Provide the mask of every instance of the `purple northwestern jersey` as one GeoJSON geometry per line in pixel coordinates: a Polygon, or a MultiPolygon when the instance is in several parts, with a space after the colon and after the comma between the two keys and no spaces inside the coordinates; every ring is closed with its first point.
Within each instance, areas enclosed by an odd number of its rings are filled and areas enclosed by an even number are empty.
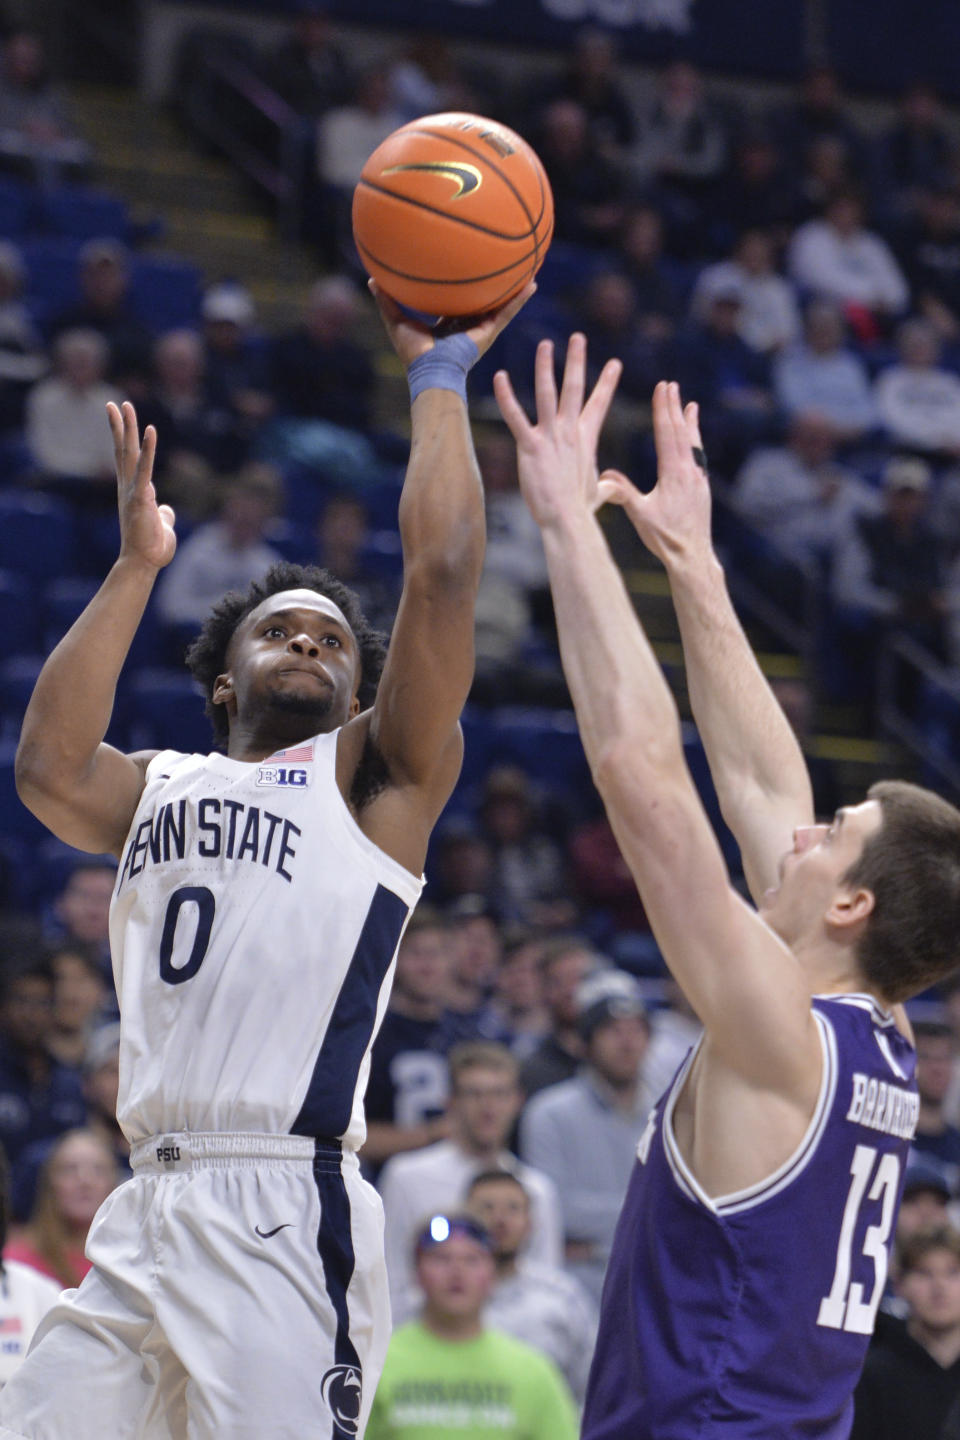
{"type": "Polygon", "coordinates": [[[582,1440],[847,1440],[852,1422],[852,1398],[884,1287],[905,1162],[918,1113],[913,1050],[888,1014],[868,995],[841,995],[812,1001],[824,1054],[822,1082],[814,1115],[797,1151],[766,1181],[734,1194],[711,1199],[705,1194],[679,1152],[673,1129],[673,1112],[693,1060],[692,1053],[649,1118],[617,1229],[603,1291],[600,1326],[584,1410],[582,1440]]]}

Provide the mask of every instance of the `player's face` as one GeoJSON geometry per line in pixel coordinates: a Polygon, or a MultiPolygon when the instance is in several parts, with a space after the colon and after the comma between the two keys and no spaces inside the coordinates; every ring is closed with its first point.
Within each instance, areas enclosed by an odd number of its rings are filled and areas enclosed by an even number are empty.
{"type": "Polygon", "coordinates": [[[494,1262],[490,1251],[480,1242],[465,1235],[454,1234],[444,1242],[431,1246],[420,1254],[417,1264],[417,1276],[431,1313],[438,1318],[462,1319],[478,1317],[489,1295],[494,1276],[494,1262]]]}
{"type": "Polygon", "coordinates": [[[952,1330],[960,1325],[960,1260],[948,1249],[930,1251],[915,1267],[901,1278],[898,1287],[901,1295],[909,1304],[912,1316],[919,1324],[932,1331],[952,1330]]]}
{"type": "Polygon", "coordinates": [[[881,827],[882,813],[879,801],[868,800],[859,805],[839,809],[831,823],[797,828],[793,847],[780,861],[780,885],[766,892],[761,905],[761,914],[787,943],[795,943],[809,933],[812,925],[820,925],[842,886],[842,878],[859,858],[868,839],[881,827]]]}
{"type": "Polygon", "coordinates": [[[524,1191],[512,1181],[483,1181],[470,1196],[470,1210],[490,1233],[496,1259],[515,1257],[527,1238],[530,1230],[529,1201],[524,1191]]]}
{"type": "Polygon", "coordinates": [[[474,1065],[464,1070],[458,1078],[451,1102],[459,1127],[470,1144],[478,1148],[498,1147],[505,1142],[518,1113],[522,1098],[518,1086],[508,1072],[474,1065]]]}
{"type": "Polygon", "coordinates": [[[291,731],[290,716],[299,738],[336,728],[360,710],[356,692],[361,674],[357,641],[344,615],[333,601],[309,589],[283,591],[267,598],[240,623],[228,649],[228,671],[216,681],[213,700],[226,705],[232,726],[236,718],[248,725],[262,719],[265,713],[286,732],[291,731]]]}

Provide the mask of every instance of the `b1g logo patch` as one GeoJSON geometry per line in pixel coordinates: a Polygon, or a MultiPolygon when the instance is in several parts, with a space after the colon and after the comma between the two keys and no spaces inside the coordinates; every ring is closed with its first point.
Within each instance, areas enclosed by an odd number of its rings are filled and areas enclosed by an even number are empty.
{"type": "Polygon", "coordinates": [[[311,772],[303,768],[272,764],[259,765],[256,782],[258,787],[291,788],[305,788],[311,783],[311,772]]]}
{"type": "Polygon", "coordinates": [[[362,1390],[362,1378],[360,1368],[349,1364],[340,1364],[328,1369],[321,1379],[321,1396],[331,1412],[336,1436],[355,1437],[359,1435],[359,1424],[362,1390]]]}

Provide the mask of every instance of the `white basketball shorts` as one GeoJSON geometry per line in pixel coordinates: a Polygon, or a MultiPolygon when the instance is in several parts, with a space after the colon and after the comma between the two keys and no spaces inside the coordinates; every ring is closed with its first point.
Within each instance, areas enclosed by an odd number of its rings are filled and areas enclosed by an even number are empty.
{"type": "Polygon", "coordinates": [[[184,1133],[153,1137],[133,1148],[134,1176],[106,1199],[90,1230],[86,1251],[94,1267],[77,1289],[67,1291],[41,1324],[25,1362],[0,1394],[0,1440],[219,1440],[357,1440],[362,1437],[389,1339],[390,1312],[383,1252],[383,1217],[379,1196],[360,1175],[357,1158],[336,1143],[283,1136],[184,1133]]]}

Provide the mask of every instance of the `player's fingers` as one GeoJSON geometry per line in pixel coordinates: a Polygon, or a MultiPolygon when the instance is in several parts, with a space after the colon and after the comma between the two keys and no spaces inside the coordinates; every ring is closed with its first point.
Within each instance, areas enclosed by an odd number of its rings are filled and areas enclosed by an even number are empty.
{"type": "Polygon", "coordinates": [[[684,413],[688,438],[691,444],[694,461],[706,475],[708,470],[707,459],[702,440],[699,423],[699,408],[696,402],[689,402],[684,408],[684,413]]]}
{"type": "Polygon", "coordinates": [[[385,321],[389,324],[396,324],[403,318],[403,314],[398,303],[378,286],[375,280],[371,278],[367,283],[368,289],[385,321]]]}
{"type": "Polygon", "coordinates": [[[502,417],[515,440],[519,442],[531,429],[529,421],[514,392],[508,373],[503,370],[495,372],[493,383],[494,394],[502,417]]]}
{"type": "Polygon", "coordinates": [[[618,359],[611,359],[605,364],[583,409],[583,417],[590,436],[594,442],[598,438],[616,391],[623,369],[622,362],[618,359]]]}
{"type": "Polygon", "coordinates": [[[137,478],[143,480],[151,480],[157,440],[157,433],[154,425],[148,425],[144,432],[137,468],[137,478]]]}
{"type": "Polygon", "coordinates": [[[587,345],[586,338],[581,332],[574,332],[570,337],[568,342],[558,409],[558,414],[572,421],[576,421],[583,407],[586,376],[586,359],[587,345]]]}
{"type": "MultiPolygon", "coordinates": [[[[672,382],[660,381],[654,389],[652,408],[654,439],[659,469],[661,474],[672,472],[680,457],[681,452],[678,444],[671,403],[671,391],[678,388],[672,382]]],[[[685,442],[684,451],[688,450],[685,442]]]]}
{"type": "Polygon", "coordinates": [[[538,424],[550,422],[555,418],[557,410],[557,394],[554,367],[554,347],[552,341],[542,339],[537,348],[535,364],[535,392],[537,419],[538,424]]]}
{"type": "Polygon", "coordinates": [[[158,512],[164,521],[173,529],[175,525],[175,511],[170,505],[165,503],[158,506],[158,512]]]}

